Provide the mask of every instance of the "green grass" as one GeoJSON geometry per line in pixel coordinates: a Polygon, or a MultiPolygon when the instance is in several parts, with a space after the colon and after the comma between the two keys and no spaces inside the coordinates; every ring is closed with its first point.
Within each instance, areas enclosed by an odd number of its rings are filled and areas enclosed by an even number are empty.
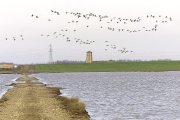
{"type": "Polygon", "coordinates": [[[0,70],[0,74],[15,74],[16,72],[12,70],[0,70]]]}
{"type": "Polygon", "coordinates": [[[141,71],[145,72],[158,71],[180,71],[180,61],[150,61],[146,62],[95,62],[91,64],[87,64],[83,63],[79,64],[43,64],[35,65],[35,72],[40,73],[51,73],[68,72],[134,72],[141,71]]]}

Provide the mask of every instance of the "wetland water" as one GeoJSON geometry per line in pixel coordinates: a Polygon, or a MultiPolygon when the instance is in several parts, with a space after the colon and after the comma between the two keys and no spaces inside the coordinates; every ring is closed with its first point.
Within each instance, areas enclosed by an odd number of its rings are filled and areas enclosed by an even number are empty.
{"type": "Polygon", "coordinates": [[[39,74],[33,75],[39,78],[42,82],[55,86],[64,88],[66,89],[61,90],[64,96],[71,96],[78,97],[85,102],[87,106],[87,110],[90,115],[92,120],[180,120],[180,72],[122,72],[116,73],[59,73],[39,74]]]}
{"type": "MultiPolygon", "coordinates": [[[[180,120],[180,72],[124,72],[118,73],[57,73],[43,74],[39,74],[33,75],[39,78],[42,82],[55,86],[64,88],[66,89],[61,90],[64,96],[70,96],[78,97],[85,102],[87,106],[87,110],[90,115],[92,120],[180,120]]],[[[0,74],[0,94],[1,96],[10,86],[4,86],[11,83],[17,78],[21,75],[14,75],[10,74],[6,75],[4,74],[0,74]]]]}
{"type": "Polygon", "coordinates": [[[2,96],[7,90],[8,89],[11,87],[7,86],[5,85],[8,85],[15,81],[16,79],[16,78],[20,77],[20,75],[10,74],[0,74],[0,97],[2,97],[2,96]]]}

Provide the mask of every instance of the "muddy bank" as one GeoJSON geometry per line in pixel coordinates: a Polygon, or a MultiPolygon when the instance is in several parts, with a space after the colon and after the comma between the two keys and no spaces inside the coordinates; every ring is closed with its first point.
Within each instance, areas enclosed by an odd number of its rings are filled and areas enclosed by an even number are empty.
{"type": "Polygon", "coordinates": [[[58,96],[61,94],[59,90],[59,88],[52,87],[48,87],[44,84],[38,81],[38,79],[31,77],[26,77],[28,76],[17,79],[17,84],[12,84],[13,88],[8,90],[8,91],[0,100],[0,120],[89,120],[90,118],[88,114],[85,109],[85,104],[82,102],[77,98],[72,98],[70,99],[62,96],[58,96]]]}

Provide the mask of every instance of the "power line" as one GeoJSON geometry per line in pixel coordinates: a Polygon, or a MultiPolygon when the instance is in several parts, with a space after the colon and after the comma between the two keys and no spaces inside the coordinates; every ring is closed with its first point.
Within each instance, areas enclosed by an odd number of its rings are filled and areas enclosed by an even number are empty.
{"type": "Polygon", "coordinates": [[[49,62],[50,64],[54,63],[53,58],[53,53],[52,55],[53,51],[51,43],[49,46],[49,62]]]}

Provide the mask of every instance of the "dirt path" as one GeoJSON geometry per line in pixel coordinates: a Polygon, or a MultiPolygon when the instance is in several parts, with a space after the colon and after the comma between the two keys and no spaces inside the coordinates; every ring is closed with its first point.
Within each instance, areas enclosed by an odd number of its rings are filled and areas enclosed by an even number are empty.
{"type": "Polygon", "coordinates": [[[34,78],[24,77],[18,79],[19,83],[13,85],[14,87],[7,92],[0,100],[0,120],[89,120],[89,116],[85,109],[85,108],[84,104],[77,99],[70,99],[63,97],[59,96],[60,93],[58,88],[46,87],[46,85],[42,83],[38,82],[38,80],[34,78]]]}

